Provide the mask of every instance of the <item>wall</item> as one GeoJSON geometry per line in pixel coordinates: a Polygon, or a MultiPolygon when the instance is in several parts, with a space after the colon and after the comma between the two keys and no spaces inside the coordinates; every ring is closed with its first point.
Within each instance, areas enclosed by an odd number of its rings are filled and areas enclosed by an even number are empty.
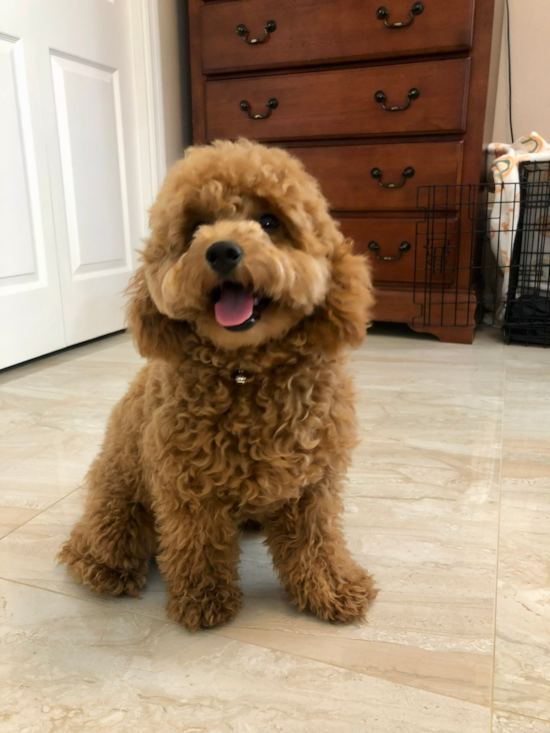
{"type": "Polygon", "coordinates": [[[182,156],[184,148],[191,143],[192,132],[190,112],[191,108],[190,93],[188,47],[186,40],[188,36],[187,25],[187,3],[183,0],[156,0],[158,11],[158,19],[160,42],[160,53],[164,124],[164,136],[166,152],[166,167],[169,168],[182,156]]]}
{"type": "MultiPolygon", "coordinates": [[[[548,76],[550,72],[550,43],[548,34],[550,27],[550,0],[509,0],[510,13],[512,76],[512,107],[514,134],[516,138],[534,131],[550,142],[550,82],[548,76]]],[[[508,118],[508,50],[505,19],[503,27],[493,141],[511,142],[508,118]]]]}
{"type": "Polygon", "coordinates": [[[166,148],[166,160],[168,169],[181,155],[182,150],[181,103],[181,97],[179,75],[179,42],[177,30],[177,0],[158,0],[158,16],[160,39],[160,56],[162,72],[162,84],[164,123],[164,132],[166,148]]]}

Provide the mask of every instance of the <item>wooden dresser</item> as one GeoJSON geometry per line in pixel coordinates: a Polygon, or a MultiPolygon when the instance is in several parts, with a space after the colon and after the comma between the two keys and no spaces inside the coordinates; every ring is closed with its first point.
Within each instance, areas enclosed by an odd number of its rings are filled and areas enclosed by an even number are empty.
{"type": "MultiPolygon", "coordinates": [[[[357,250],[371,257],[377,291],[376,320],[408,323],[412,328],[430,332],[447,341],[472,342],[473,330],[471,306],[434,325],[422,318],[424,305],[415,267],[416,226],[422,214],[417,207],[417,187],[479,182],[484,160],[483,148],[491,138],[496,80],[492,50],[494,0],[234,0],[189,0],[194,143],[203,143],[215,139],[245,137],[286,147],[301,159],[312,174],[317,177],[344,232],[355,240],[357,250]]],[[[471,289],[467,275],[454,276],[444,280],[455,296],[471,289]]]]}

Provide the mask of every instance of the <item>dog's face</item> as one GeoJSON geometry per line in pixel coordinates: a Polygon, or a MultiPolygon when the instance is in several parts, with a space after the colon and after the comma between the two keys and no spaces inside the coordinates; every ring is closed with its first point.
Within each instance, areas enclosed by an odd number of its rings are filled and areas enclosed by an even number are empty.
{"type": "MultiPolygon", "coordinates": [[[[218,347],[231,350],[279,339],[301,321],[323,320],[347,332],[365,328],[370,297],[370,283],[364,260],[353,255],[330,215],[317,185],[297,160],[281,150],[242,141],[237,143],[223,142],[193,149],[171,170],[151,212],[151,235],[143,254],[144,263],[134,281],[129,319],[143,354],[152,355],[151,349],[144,343],[144,319],[160,332],[154,336],[156,343],[172,327],[177,330],[183,323],[218,347]],[[339,324],[338,304],[348,322],[339,324]],[[357,301],[352,305],[349,301],[350,293],[357,301]]],[[[177,347],[177,339],[168,348],[177,347]]]]}
{"type": "Polygon", "coordinates": [[[183,207],[182,234],[172,255],[164,258],[159,277],[151,279],[151,288],[156,301],[164,312],[172,318],[192,323],[200,335],[225,348],[259,344],[271,338],[279,338],[326,298],[330,277],[330,266],[327,256],[328,248],[308,232],[303,231],[291,212],[287,216],[278,201],[258,197],[249,191],[224,189],[220,196],[206,198],[204,189],[198,191],[197,199],[183,207]]]}

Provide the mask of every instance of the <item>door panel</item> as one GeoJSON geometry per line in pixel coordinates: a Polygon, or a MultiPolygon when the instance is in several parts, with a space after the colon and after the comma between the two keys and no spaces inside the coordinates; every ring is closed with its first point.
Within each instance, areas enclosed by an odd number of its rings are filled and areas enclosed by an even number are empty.
{"type": "Polygon", "coordinates": [[[14,12],[8,25],[0,15],[0,298],[0,369],[63,347],[65,343],[50,195],[44,140],[40,124],[40,110],[38,102],[38,83],[35,75],[31,44],[26,43],[24,22],[14,12]]]}
{"type": "Polygon", "coordinates": [[[43,10],[39,70],[49,162],[61,288],[67,345],[73,344],[122,329],[124,325],[124,292],[136,263],[136,252],[144,235],[141,207],[136,90],[137,85],[132,38],[131,0],[78,0],[39,0],[43,10]]]}
{"type": "Polygon", "coordinates": [[[123,128],[120,112],[120,93],[118,72],[107,68],[101,68],[80,59],[69,59],[52,53],[51,58],[58,129],[70,261],[73,280],[131,271],[131,248],[124,154],[123,128]]]}
{"type": "Polygon", "coordinates": [[[35,177],[35,165],[31,151],[25,145],[22,133],[23,125],[29,125],[28,106],[23,112],[20,102],[25,104],[28,91],[26,87],[19,40],[0,39],[0,123],[0,158],[6,170],[0,181],[0,220],[2,224],[2,236],[8,242],[17,242],[17,247],[3,247],[0,251],[0,277],[4,281],[2,285],[36,281],[37,272],[33,229],[40,237],[40,227],[36,219],[36,213],[33,221],[30,203],[29,186],[35,177]],[[26,159],[31,164],[26,166],[26,159]]]}
{"type": "Polygon", "coordinates": [[[138,77],[132,36],[136,23],[131,0],[35,0],[31,3],[18,0],[0,1],[0,367],[8,366],[36,356],[118,330],[124,327],[124,292],[136,263],[135,251],[144,235],[139,159],[137,89],[143,89],[143,79],[138,77]]]}

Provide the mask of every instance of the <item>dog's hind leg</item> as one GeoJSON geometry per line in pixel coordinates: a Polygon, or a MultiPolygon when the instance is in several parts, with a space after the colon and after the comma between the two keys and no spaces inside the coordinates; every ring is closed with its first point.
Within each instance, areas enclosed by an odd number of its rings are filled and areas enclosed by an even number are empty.
{"type": "MultiPolygon", "coordinates": [[[[149,561],[155,549],[156,540],[153,516],[145,490],[135,434],[124,424],[131,408],[134,396],[131,392],[113,411],[102,451],[91,467],[86,479],[87,499],[84,515],[73,529],[70,538],[63,546],[58,557],[59,561],[66,564],[75,578],[96,592],[116,595],[125,594],[137,596],[146,583],[149,561]]],[[[140,425],[134,414],[130,424],[140,425]]]]}
{"type": "Polygon", "coordinates": [[[137,596],[146,583],[149,562],[155,546],[154,520],[151,511],[142,503],[135,500],[135,492],[125,484],[113,466],[106,470],[101,455],[88,476],[89,490],[87,503],[84,515],[74,528],[68,541],[64,544],[58,557],[59,561],[66,564],[75,578],[98,593],[123,594],[137,596]]]}

